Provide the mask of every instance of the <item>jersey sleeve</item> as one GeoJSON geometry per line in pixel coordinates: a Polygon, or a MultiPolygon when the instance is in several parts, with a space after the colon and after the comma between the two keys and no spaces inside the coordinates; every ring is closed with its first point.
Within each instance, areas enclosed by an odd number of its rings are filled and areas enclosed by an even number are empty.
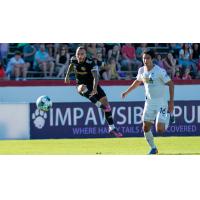
{"type": "Polygon", "coordinates": [[[161,80],[165,83],[169,82],[171,79],[167,73],[165,69],[161,69],[160,72],[160,76],[161,80]]]}
{"type": "Polygon", "coordinates": [[[97,64],[93,61],[91,61],[91,71],[99,71],[99,68],[97,64]]]}
{"type": "Polygon", "coordinates": [[[136,78],[136,80],[141,81],[142,81],[142,72],[141,68],[139,68],[136,78]]]}
{"type": "Polygon", "coordinates": [[[72,56],[70,60],[70,64],[75,64],[77,60],[75,56],[72,56]]]}
{"type": "Polygon", "coordinates": [[[91,71],[99,71],[99,69],[98,65],[94,65],[91,69],[91,71]]]}

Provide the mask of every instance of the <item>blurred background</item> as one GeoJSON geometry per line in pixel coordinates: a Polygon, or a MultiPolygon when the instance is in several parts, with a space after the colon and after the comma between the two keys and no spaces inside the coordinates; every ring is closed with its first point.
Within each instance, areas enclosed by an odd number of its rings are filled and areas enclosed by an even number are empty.
{"type": "MultiPolygon", "coordinates": [[[[150,48],[154,50],[156,55],[152,62],[167,70],[167,72],[173,80],[183,80],[200,79],[200,43],[43,43],[0,43],[0,80],[10,80],[23,81],[37,79],[44,79],[48,80],[53,79],[63,79],[70,62],[70,58],[74,55],[77,47],[81,45],[85,47],[87,51],[87,56],[94,59],[99,68],[100,78],[103,80],[132,80],[137,74],[138,68],[142,66],[142,52],[146,49],[150,48]]],[[[74,80],[74,75],[72,74],[70,79],[74,80]]]]}

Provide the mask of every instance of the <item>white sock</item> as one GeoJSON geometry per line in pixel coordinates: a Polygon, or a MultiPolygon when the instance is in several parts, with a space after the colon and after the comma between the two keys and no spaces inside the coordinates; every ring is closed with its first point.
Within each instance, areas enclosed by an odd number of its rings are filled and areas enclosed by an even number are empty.
{"type": "Polygon", "coordinates": [[[152,133],[151,130],[148,132],[144,132],[144,135],[148,143],[151,148],[156,148],[154,141],[154,138],[152,133]]]}
{"type": "Polygon", "coordinates": [[[112,129],[116,129],[115,128],[114,124],[110,125],[109,126],[109,131],[114,130],[112,129]]]}
{"type": "Polygon", "coordinates": [[[101,105],[102,105],[100,101],[97,101],[95,104],[99,109],[101,105]]]}
{"type": "Polygon", "coordinates": [[[166,131],[169,125],[170,117],[170,113],[167,113],[167,118],[165,122],[165,129],[166,131]]]}

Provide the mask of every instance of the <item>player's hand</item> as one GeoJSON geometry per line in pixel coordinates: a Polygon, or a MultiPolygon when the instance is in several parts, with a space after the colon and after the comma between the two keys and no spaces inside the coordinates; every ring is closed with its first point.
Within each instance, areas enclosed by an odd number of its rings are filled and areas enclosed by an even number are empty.
{"type": "Polygon", "coordinates": [[[95,95],[96,93],[97,95],[97,89],[93,89],[91,93],[90,92],[90,97],[95,95]]]}
{"type": "Polygon", "coordinates": [[[174,101],[169,101],[168,106],[168,112],[172,113],[174,109],[174,101]]]}
{"type": "Polygon", "coordinates": [[[66,84],[70,84],[70,81],[66,76],[64,81],[66,84]]]}
{"type": "Polygon", "coordinates": [[[129,94],[127,92],[123,92],[121,95],[121,98],[123,99],[129,94]]]}

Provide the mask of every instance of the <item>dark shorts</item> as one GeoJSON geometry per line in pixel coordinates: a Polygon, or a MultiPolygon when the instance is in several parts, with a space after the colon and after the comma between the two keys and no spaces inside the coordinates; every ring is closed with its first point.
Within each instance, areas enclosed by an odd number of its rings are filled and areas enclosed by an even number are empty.
{"type": "Polygon", "coordinates": [[[99,72],[101,79],[104,79],[102,75],[103,75],[104,72],[106,72],[106,70],[100,70],[99,72]]]}
{"type": "MultiPolygon", "coordinates": [[[[103,89],[98,85],[97,88],[97,94],[93,96],[98,100],[98,101],[102,98],[106,96],[106,95],[103,89]]],[[[92,92],[93,88],[93,86],[91,83],[90,85],[86,85],[89,92],[92,92]]],[[[78,83],[77,87],[79,85],[78,83]]]]}

